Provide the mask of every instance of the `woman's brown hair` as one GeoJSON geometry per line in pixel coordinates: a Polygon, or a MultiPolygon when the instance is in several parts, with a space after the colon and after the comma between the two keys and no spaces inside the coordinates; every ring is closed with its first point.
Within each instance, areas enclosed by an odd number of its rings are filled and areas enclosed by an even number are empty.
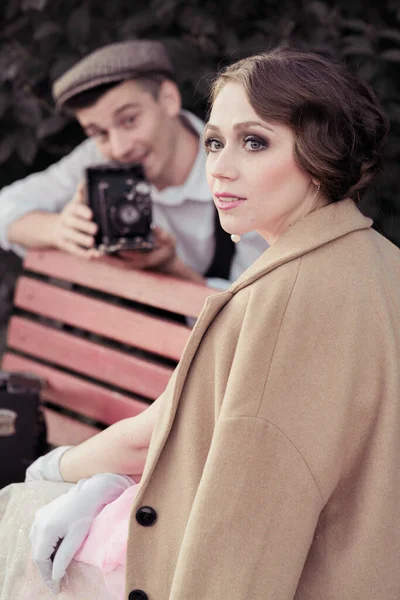
{"type": "Polygon", "coordinates": [[[388,130],[388,122],[372,89],[341,65],[316,54],[279,47],[271,51],[243,59],[224,69],[213,83],[211,91],[211,102],[228,82],[236,82],[243,86],[252,107],[262,120],[287,125],[292,129],[294,136],[294,157],[300,167],[321,183],[321,192],[332,202],[348,197],[358,200],[381,168],[383,146],[388,130]]]}

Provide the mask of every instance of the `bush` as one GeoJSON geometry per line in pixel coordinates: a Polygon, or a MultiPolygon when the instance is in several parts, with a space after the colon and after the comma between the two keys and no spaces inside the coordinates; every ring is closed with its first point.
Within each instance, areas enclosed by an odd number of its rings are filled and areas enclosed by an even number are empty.
{"type": "Polygon", "coordinates": [[[387,166],[375,188],[363,202],[363,210],[374,218],[379,229],[400,246],[400,84],[397,74],[400,63],[400,11],[397,0],[353,0],[350,4],[347,0],[308,2],[304,0],[232,0],[228,3],[209,0],[149,0],[147,4],[125,0],[5,0],[0,9],[1,26],[0,41],[0,125],[2,133],[0,140],[0,187],[46,166],[67,153],[84,138],[79,126],[54,111],[51,95],[52,82],[80,58],[100,45],[115,41],[138,37],[157,38],[165,43],[176,66],[185,106],[203,118],[205,114],[208,83],[217,69],[231,61],[281,43],[294,43],[300,47],[342,59],[372,85],[378,94],[391,120],[392,127],[387,146],[387,166]],[[378,210],[372,200],[377,197],[380,201],[378,210]]]}

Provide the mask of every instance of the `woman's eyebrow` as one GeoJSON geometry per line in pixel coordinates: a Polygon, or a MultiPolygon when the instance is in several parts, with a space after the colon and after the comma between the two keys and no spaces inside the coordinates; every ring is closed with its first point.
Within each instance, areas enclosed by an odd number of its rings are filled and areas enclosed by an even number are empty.
{"type": "Polygon", "coordinates": [[[205,125],[204,132],[208,131],[209,130],[217,132],[220,132],[220,130],[217,126],[212,124],[208,122],[205,125]]]}
{"type": "Polygon", "coordinates": [[[244,129],[253,126],[258,126],[268,130],[274,133],[274,129],[264,123],[260,121],[244,121],[246,122],[242,122],[234,124],[233,129],[238,130],[244,129]]]}
{"type": "MultiPolygon", "coordinates": [[[[240,130],[245,129],[252,126],[256,126],[261,127],[270,131],[274,132],[273,128],[260,121],[246,121],[244,122],[236,123],[232,126],[234,130],[240,130]]],[[[220,128],[212,123],[207,123],[205,129],[206,131],[211,130],[211,131],[220,132],[220,128]]]]}

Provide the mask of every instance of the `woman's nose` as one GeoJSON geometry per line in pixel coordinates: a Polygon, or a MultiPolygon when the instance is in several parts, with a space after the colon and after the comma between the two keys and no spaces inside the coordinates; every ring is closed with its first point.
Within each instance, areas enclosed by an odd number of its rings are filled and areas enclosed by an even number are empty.
{"type": "Polygon", "coordinates": [[[238,176],[238,168],[233,156],[221,150],[215,157],[211,164],[209,168],[209,172],[211,176],[217,179],[224,179],[235,180],[238,176]]]}

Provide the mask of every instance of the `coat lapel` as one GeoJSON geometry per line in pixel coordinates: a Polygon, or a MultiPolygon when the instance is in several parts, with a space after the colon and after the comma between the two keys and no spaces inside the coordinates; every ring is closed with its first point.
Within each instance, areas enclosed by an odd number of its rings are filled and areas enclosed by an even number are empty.
{"type": "Polygon", "coordinates": [[[234,293],[249,285],[259,278],[281,265],[308,253],[330,242],[354,231],[370,228],[373,222],[362,214],[351,199],[347,199],[323,207],[309,214],[293,225],[258,259],[231,286],[230,291],[234,293]]]}
{"type": "Polygon", "coordinates": [[[144,491],[157,463],[158,458],[167,440],[172,427],[187,374],[200,342],[208,328],[222,308],[227,304],[232,297],[232,293],[228,290],[208,297],[193,329],[185,348],[181,359],[171,379],[165,392],[169,397],[164,405],[164,408],[158,418],[146,462],[145,468],[141,482],[141,490],[144,491]]]}

